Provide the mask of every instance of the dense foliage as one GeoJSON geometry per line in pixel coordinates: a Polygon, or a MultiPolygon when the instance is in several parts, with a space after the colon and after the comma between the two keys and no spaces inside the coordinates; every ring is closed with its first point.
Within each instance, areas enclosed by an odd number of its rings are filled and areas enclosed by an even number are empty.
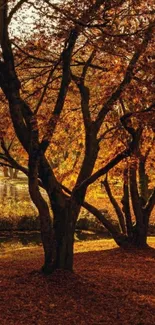
{"type": "Polygon", "coordinates": [[[45,256],[44,271],[50,271],[56,268],[73,269],[73,249],[75,225],[82,206],[95,215],[110,232],[118,245],[125,247],[131,246],[144,247],[146,243],[149,220],[155,201],[155,189],[149,190],[149,178],[154,169],[153,163],[154,159],[153,154],[155,122],[154,85],[153,75],[154,63],[154,30],[155,26],[153,1],[108,1],[104,0],[88,1],[61,1],[57,3],[49,0],[41,1],[8,1],[0,0],[0,30],[1,58],[0,63],[1,109],[1,164],[21,170],[28,176],[30,197],[38,210],[41,226],[41,232],[45,256]],[[116,201],[109,185],[107,176],[102,182],[118,217],[120,225],[120,231],[106,218],[93,202],[94,192],[99,184],[100,177],[108,173],[111,178],[115,175],[121,180],[123,189],[122,206],[116,201]],[[47,202],[40,192],[39,187],[45,188],[53,214],[52,222],[47,202]],[[91,199],[91,204],[85,201],[86,196],[91,199]]]}

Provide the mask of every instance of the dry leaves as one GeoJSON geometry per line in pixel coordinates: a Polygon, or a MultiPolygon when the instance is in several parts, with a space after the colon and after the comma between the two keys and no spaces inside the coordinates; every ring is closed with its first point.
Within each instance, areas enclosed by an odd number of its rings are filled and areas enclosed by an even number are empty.
{"type": "Polygon", "coordinates": [[[25,250],[18,250],[1,256],[0,261],[0,325],[28,325],[30,324],[75,325],[98,325],[102,324],[109,325],[153,325],[155,322],[155,258],[155,251],[153,248],[144,252],[127,252],[115,247],[112,241],[101,240],[95,242],[75,243],[75,252],[81,251],[75,254],[75,273],[65,272],[59,270],[48,276],[43,275],[38,271],[41,266],[43,255],[41,248],[36,248],[25,250]]]}

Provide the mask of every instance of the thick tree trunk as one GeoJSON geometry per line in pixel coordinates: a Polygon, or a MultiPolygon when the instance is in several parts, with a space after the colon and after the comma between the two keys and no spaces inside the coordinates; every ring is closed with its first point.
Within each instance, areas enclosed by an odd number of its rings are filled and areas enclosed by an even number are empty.
{"type": "Polygon", "coordinates": [[[80,210],[80,206],[76,204],[76,203],[66,199],[66,205],[63,209],[59,206],[58,205],[53,208],[54,216],[54,229],[56,244],[56,251],[55,268],[60,269],[64,269],[72,271],[73,269],[73,259],[74,239],[75,227],[77,218],[80,210]]]}
{"type": "Polygon", "coordinates": [[[56,255],[55,266],[53,266],[57,269],[64,269],[72,271],[73,269],[73,254],[74,236],[75,228],[72,221],[71,221],[67,223],[66,221],[67,217],[66,215],[65,219],[63,214],[64,222],[60,222],[60,224],[55,224],[55,229],[54,227],[55,232],[56,244],[56,255]]]}
{"type": "Polygon", "coordinates": [[[147,245],[147,228],[146,226],[140,227],[137,226],[139,225],[135,225],[133,228],[133,234],[132,243],[134,247],[142,249],[146,247],[147,245]]]}
{"type": "Polygon", "coordinates": [[[41,236],[44,252],[44,264],[42,268],[43,272],[47,273],[50,272],[53,267],[53,263],[55,254],[54,245],[54,237],[52,227],[50,223],[49,222],[49,215],[45,215],[46,211],[44,214],[39,215],[40,219],[41,229],[41,236]]]}
{"type": "Polygon", "coordinates": [[[147,228],[146,226],[142,227],[142,228],[137,225],[134,225],[132,228],[132,235],[128,236],[120,237],[120,240],[116,242],[119,246],[125,249],[144,249],[148,246],[147,243],[147,228]]]}
{"type": "Polygon", "coordinates": [[[41,226],[41,235],[44,251],[45,257],[45,261],[43,266],[42,271],[47,274],[52,273],[56,269],[64,269],[72,271],[73,269],[73,255],[74,237],[76,220],[80,210],[80,206],[78,205],[73,206],[70,201],[68,197],[64,195],[61,191],[59,193],[59,188],[55,188],[55,192],[52,191],[49,198],[51,202],[53,214],[53,228],[49,212],[48,205],[40,193],[37,181],[29,177],[29,190],[33,201],[38,208],[41,226]]]}

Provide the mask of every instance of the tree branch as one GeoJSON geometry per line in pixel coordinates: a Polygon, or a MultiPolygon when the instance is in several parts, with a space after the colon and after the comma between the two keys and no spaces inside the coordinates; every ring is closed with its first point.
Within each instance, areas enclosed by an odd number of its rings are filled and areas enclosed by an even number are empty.
{"type": "Polygon", "coordinates": [[[126,234],[126,230],[124,216],[119,205],[116,200],[112,193],[107,177],[107,174],[105,178],[102,182],[100,183],[104,185],[104,186],[110,201],[115,210],[116,214],[118,218],[121,230],[123,234],[126,234]]]}
{"type": "Polygon", "coordinates": [[[36,106],[35,111],[34,109],[34,114],[38,114],[37,113],[43,101],[45,95],[48,88],[48,86],[50,82],[50,80],[54,72],[61,61],[61,56],[60,59],[56,63],[49,73],[47,80],[45,84],[41,95],[37,105],[36,106]]]}
{"type": "Polygon", "coordinates": [[[3,138],[1,141],[1,146],[5,154],[5,158],[0,157],[1,158],[8,162],[11,166],[13,168],[17,169],[21,171],[27,176],[28,176],[28,169],[24,167],[20,164],[10,155],[9,151],[6,147],[3,138]]]}
{"type": "Polygon", "coordinates": [[[89,89],[85,84],[85,79],[87,71],[92,61],[95,54],[95,50],[93,50],[87,61],[84,64],[84,65],[81,76],[79,77],[78,77],[73,74],[72,73],[72,78],[76,84],[80,92],[81,98],[81,105],[83,117],[85,127],[86,133],[88,129],[92,122],[90,113],[89,106],[90,93],[89,89]]]}
{"type": "Polygon", "coordinates": [[[128,66],[123,80],[117,88],[116,90],[107,101],[102,108],[98,114],[97,118],[95,122],[96,125],[98,129],[99,129],[106,115],[109,111],[111,107],[119,98],[125,88],[131,81],[133,77],[134,73],[134,69],[136,64],[140,57],[144,52],[145,51],[150,40],[152,35],[153,29],[155,25],[155,21],[151,23],[147,29],[144,35],[144,38],[142,42],[135,53],[133,55],[130,61],[128,66]]]}
{"type": "Polygon", "coordinates": [[[127,158],[131,153],[131,149],[129,148],[127,149],[126,149],[113,158],[110,162],[106,164],[107,165],[101,168],[96,172],[93,174],[88,178],[83,181],[75,190],[75,191],[79,191],[83,188],[87,188],[90,184],[94,183],[97,179],[107,173],[122,160],[125,158],[127,158]]]}
{"type": "Polygon", "coordinates": [[[26,1],[27,3],[27,0],[22,0],[18,1],[18,2],[10,12],[10,13],[7,19],[7,23],[9,26],[9,22],[10,23],[13,16],[21,7],[26,1]]]}
{"type": "Polygon", "coordinates": [[[79,33],[77,29],[76,28],[71,31],[70,36],[67,43],[66,42],[65,48],[62,54],[63,71],[61,84],[57,99],[53,113],[51,117],[48,122],[47,129],[47,130],[40,145],[40,151],[45,152],[50,142],[50,140],[53,134],[59,118],[64,105],[64,103],[67,93],[69,84],[70,84],[71,79],[70,64],[73,50],[79,33]]]}
{"type": "MultiPolygon", "coordinates": [[[[118,245],[120,244],[120,240],[124,238],[124,235],[121,235],[117,230],[112,224],[109,220],[107,220],[105,216],[101,213],[102,212],[87,202],[85,200],[82,204],[82,206],[96,217],[105,227],[111,234],[118,245]]],[[[67,188],[63,185],[61,184],[62,189],[63,189],[67,194],[72,195],[72,192],[67,188]]]]}

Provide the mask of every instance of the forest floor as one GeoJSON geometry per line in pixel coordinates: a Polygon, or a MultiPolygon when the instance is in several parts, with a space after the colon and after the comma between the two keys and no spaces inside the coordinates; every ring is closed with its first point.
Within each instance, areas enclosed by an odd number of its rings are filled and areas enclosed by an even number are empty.
{"type": "Polygon", "coordinates": [[[39,271],[43,262],[43,255],[42,248],[30,247],[26,249],[10,250],[0,256],[0,325],[42,325],[46,324],[51,325],[116,325],[155,325],[155,238],[150,238],[149,243],[152,249],[144,251],[130,251],[126,252],[116,246],[112,240],[104,240],[81,242],[75,243],[74,273],[57,271],[51,275],[45,276],[39,271]]]}

